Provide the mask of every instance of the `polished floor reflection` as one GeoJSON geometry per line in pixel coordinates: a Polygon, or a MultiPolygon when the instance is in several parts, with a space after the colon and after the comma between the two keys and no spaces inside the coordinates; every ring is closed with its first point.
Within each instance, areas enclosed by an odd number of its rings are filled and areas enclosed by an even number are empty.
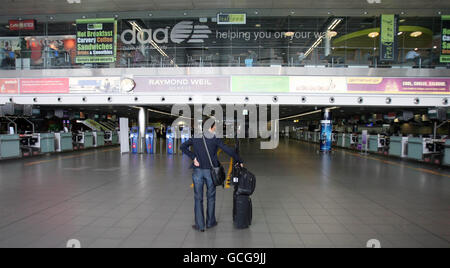
{"type": "MultiPolygon", "coordinates": [[[[242,155],[248,168],[257,175],[257,189],[253,197],[254,223],[248,230],[235,230],[232,225],[232,189],[218,189],[217,204],[217,215],[219,226],[204,233],[197,233],[190,228],[193,223],[193,191],[190,187],[191,181],[190,161],[187,157],[159,155],[120,155],[118,148],[105,148],[80,152],[0,162],[0,247],[65,247],[68,239],[79,239],[82,247],[365,247],[368,239],[378,239],[383,247],[450,247],[450,172],[446,169],[372,156],[365,157],[353,152],[339,150],[330,155],[317,154],[317,146],[296,141],[282,140],[278,149],[269,151],[260,150],[257,142],[242,141],[242,155]]],[[[229,159],[221,155],[223,163],[228,166],[229,159]]]]}

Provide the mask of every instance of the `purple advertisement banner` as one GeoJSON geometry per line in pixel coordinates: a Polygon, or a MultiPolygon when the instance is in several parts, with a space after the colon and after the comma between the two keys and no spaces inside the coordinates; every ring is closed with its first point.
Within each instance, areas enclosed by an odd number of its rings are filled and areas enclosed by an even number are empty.
{"type": "Polygon", "coordinates": [[[403,93],[426,94],[450,94],[450,79],[444,78],[388,78],[366,77],[354,77],[352,78],[347,78],[348,92],[378,93],[403,93]]]}
{"type": "Polygon", "coordinates": [[[184,76],[182,77],[135,77],[134,80],[136,84],[135,92],[198,92],[202,93],[211,92],[230,92],[230,77],[225,76],[219,77],[207,77],[184,76]]]}

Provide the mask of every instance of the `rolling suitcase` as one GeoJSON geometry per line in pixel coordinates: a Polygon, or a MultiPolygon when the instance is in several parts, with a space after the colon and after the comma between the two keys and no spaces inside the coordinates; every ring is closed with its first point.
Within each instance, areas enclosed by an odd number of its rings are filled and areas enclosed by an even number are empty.
{"type": "Polygon", "coordinates": [[[237,229],[243,229],[247,228],[251,225],[252,221],[252,202],[250,197],[246,195],[238,195],[234,194],[233,197],[233,220],[234,224],[237,229]]]}
{"type": "MultiPolygon", "coordinates": [[[[241,168],[235,166],[236,163],[234,163],[233,174],[233,179],[241,177],[241,182],[239,186],[239,180],[234,181],[233,206],[233,220],[235,228],[240,229],[244,229],[249,228],[252,222],[252,201],[249,195],[251,195],[255,189],[256,180],[253,174],[252,174],[245,169],[241,168]],[[242,179],[243,174],[245,178],[242,179]]],[[[239,154],[239,141],[236,134],[236,153],[239,154]]]]}

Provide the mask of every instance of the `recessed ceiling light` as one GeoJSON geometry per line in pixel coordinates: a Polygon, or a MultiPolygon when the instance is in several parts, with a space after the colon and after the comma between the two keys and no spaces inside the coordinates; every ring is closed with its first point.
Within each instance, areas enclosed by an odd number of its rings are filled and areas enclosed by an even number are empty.
{"type": "Polygon", "coordinates": [[[400,19],[399,22],[402,23],[406,21],[406,19],[400,19]]]}
{"type": "Polygon", "coordinates": [[[414,38],[421,36],[423,33],[421,31],[417,31],[410,34],[410,36],[414,38]]]}
{"type": "Polygon", "coordinates": [[[296,33],[292,32],[287,32],[286,31],[285,36],[290,37],[294,35],[296,33]]]}
{"type": "Polygon", "coordinates": [[[437,49],[437,46],[433,46],[433,49],[437,49]]]}
{"type": "Polygon", "coordinates": [[[332,38],[336,36],[337,36],[338,33],[335,31],[329,31],[328,33],[328,37],[331,38],[332,38]]]}
{"type": "Polygon", "coordinates": [[[398,36],[402,35],[404,33],[400,31],[400,32],[397,33],[398,36]]]}
{"type": "Polygon", "coordinates": [[[255,27],[261,27],[261,24],[256,24],[255,27]]]}
{"type": "Polygon", "coordinates": [[[367,35],[371,38],[375,38],[379,36],[379,33],[377,32],[372,32],[367,35]]]}

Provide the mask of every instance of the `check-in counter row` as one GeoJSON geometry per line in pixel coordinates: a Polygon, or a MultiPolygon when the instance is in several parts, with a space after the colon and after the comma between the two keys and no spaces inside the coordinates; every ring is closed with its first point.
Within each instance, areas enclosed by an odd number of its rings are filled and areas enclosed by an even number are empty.
{"type": "Polygon", "coordinates": [[[76,134],[72,133],[39,133],[20,135],[16,134],[10,135],[0,135],[0,159],[16,158],[44,154],[49,153],[70,151],[95,147],[99,147],[107,145],[114,145],[119,143],[118,133],[113,131],[109,132],[85,132],[76,134]]]}
{"type": "Polygon", "coordinates": [[[298,131],[298,133],[297,131],[293,137],[295,138],[295,139],[304,141],[316,143],[320,143],[320,132],[312,132],[308,131],[304,132],[298,131]]]}
{"type": "MultiPolygon", "coordinates": [[[[443,149],[441,145],[445,143],[438,140],[434,140],[430,138],[392,136],[388,137],[383,135],[377,135],[367,135],[367,152],[376,153],[420,161],[431,162],[438,164],[450,165],[450,149],[443,149]],[[449,160],[445,157],[446,154],[449,160]]],[[[340,133],[338,136],[338,141],[336,145],[343,148],[356,149],[361,151],[365,151],[365,146],[362,141],[362,134],[357,135],[347,134],[340,133]]],[[[450,147],[449,141],[445,141],[446,144],[450,147]]]]}
{"type": "MultiPolygon", "coordinates": [[[[435,140],[428,138],[392,136],[388,137],[383,135],[367,135],[367,142],[363,144],[363,136],[359,134],[336,133],[333,142],[335,146],[343,148],[387,155],[402,158],[420,161],[430,162],[450,166],[450,140],[435,140]]],[[[294,136],[296,139],[313,143],[317,143],[320,142],[320,136],[316,137],[315,132],[303,132],[299,131],[294,136]]]]}

